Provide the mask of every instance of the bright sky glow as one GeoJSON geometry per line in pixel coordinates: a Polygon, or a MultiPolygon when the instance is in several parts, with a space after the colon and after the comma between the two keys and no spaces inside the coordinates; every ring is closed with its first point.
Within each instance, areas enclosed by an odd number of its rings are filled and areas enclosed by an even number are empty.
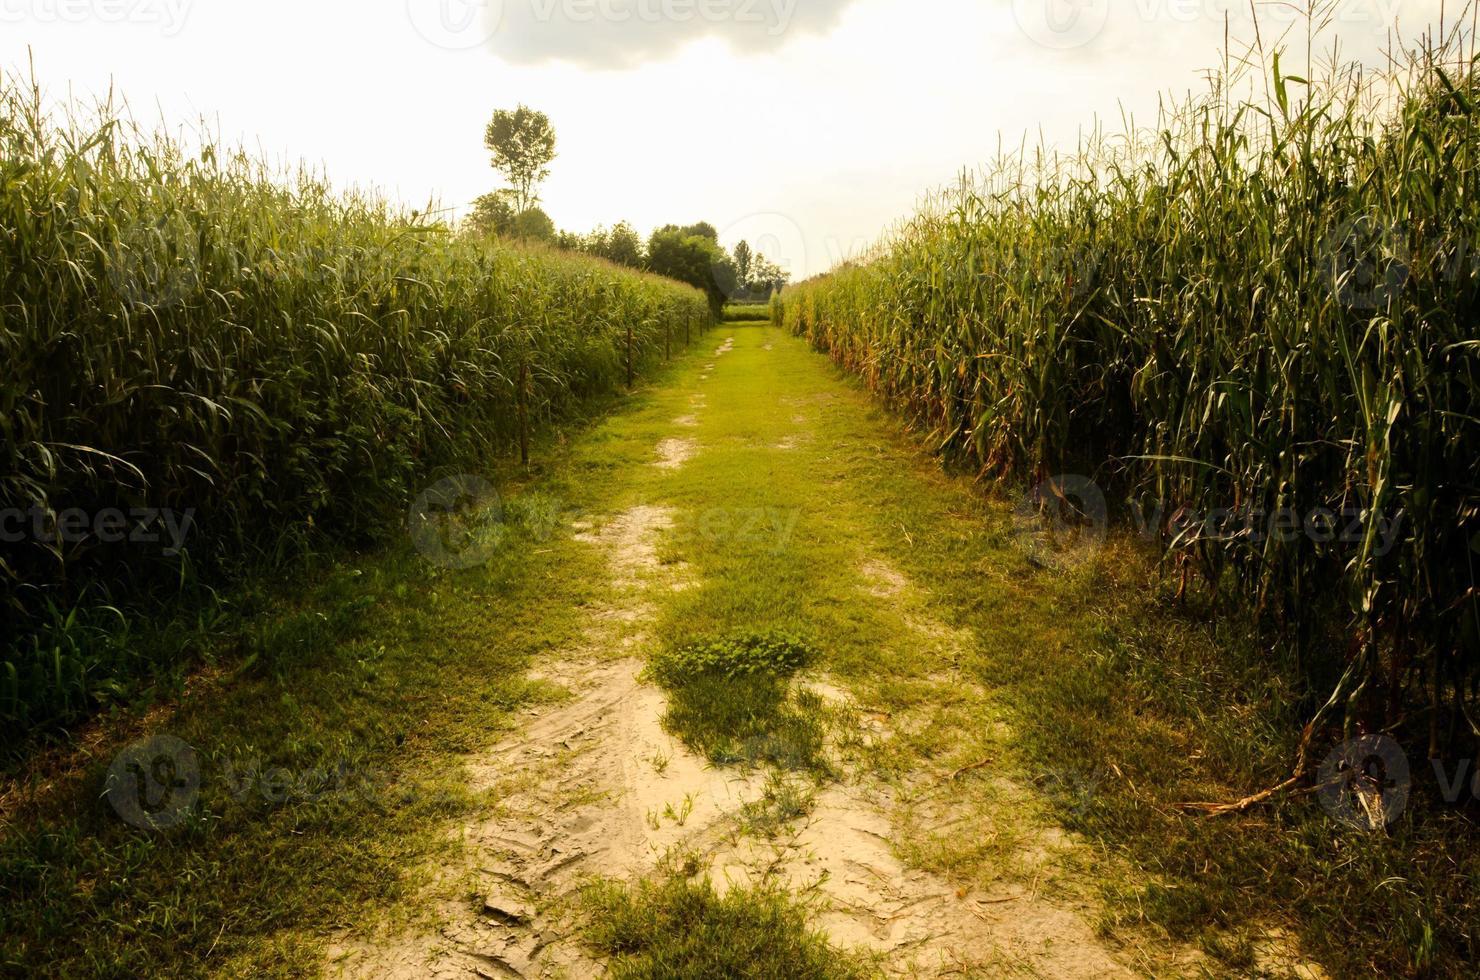
{"type": "MultiPolygon", "coordinates": [[[[524,102],[551,115],[561,152],[541,196],[558,227],[580,231],[629,219],[644,232],[659,224],[708,220],[728,243],[748,237],[801,278],[859,250],[912,208],[920,194],[1026,138],[1071,145],[1098,115],[1116,129],[1123,109],[1150,123],[1160,95],[1199,87],[1200,70],[1219,63],[1227,13],[1234,38],[1253,37],[1249,7],[1224,0],[426,0],[0,0],[0,65],[23,73],[32,54],[37,77],[52,99],[92,99],[114,87],[142,121],[188,127],[204,116],[229,142],[242,142],[277,160],[312,163],[341,185],[375,186],[411,205],[461,206],[499,185],[481,141],[491,111],[524,102]]],[[[1395,22],[1410,40],[1439,19],[1440,0],[1346,0],[1333,12],[1344,55],[1377,64],[1395,22]]],[[[1263,5],[1263,34],[1270,42],[1291,19],[1286,6],[1263,5]]],[[[1304,64],[1304,29],[1288,64],[1304,64]]]]}

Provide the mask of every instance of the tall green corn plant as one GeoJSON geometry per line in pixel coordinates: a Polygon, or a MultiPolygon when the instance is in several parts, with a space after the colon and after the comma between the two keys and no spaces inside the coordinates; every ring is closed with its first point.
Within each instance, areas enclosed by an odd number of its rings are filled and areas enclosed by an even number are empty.
{"type": "Polygon", "coordinates": [[[1380,76],[1336,65],[1319,78],[1290,75],[1269,52],[1266,99],[1237,98],[1243,78],[1224,74],[1204,98],[1167,108],[1154,135],[1087,142],[1076,154],[1009,157],[931,198],[919,214],[888,237],[873,261],[788,290],[775,309],[777,320],[831,354],[935,437],[943,453],[977,463],[984,473],[1035,480],[1066,469],[1094,473],[1131,503],[1160,502],[1163,514],[1359,514],[1360,538],[1336,542],[1327,527],[1217,529],[1205,521],[1169,522],[1159,531],[1173,567],[1239,593],[1281,634],[1301,646],[1315,704],[1328,703],[1346,726],[1384,723],[1417,693],[1427,701],[1433,752],[1465,732],[1479,736],[1480,642],[1473,571],[1477,532],[1476,291],[1477,201],[1476,86],[1468,36],[1455,35],[1380,76]],[[1394,539],[1384,538],[1386,521],[1402,521],[1394,539]]]}
{"type": "Polygon", "coordinates": [[[514,445],[521,430],[520,400],[535,422],[555,418],[623,383],[628,327],[635,335],[639,367],[661,349],[664,318],[709,316],[704,296],[689,287],[589,259],[464,236],[364,195],[338,195],[314,175],[275,173],[246,156],[209,145],[194,149],[132,129],[106,113],[97,125],[50,121],[37,91],[8,78],[0,82],[0,354],[7,366],[0,396],[0,511],[38,515],[45,533],[0,542],[0,603],[13,630],[0,650],[0,726],[21,728],[87,711],[137,671],[118,651],[86,637],[70,610],[171,593],[184,570],[218,579],[308,530],[356,539],[383,535],[429,473],[471,466],[514,445]],[[56,541],[49,529],[71,510],[87,515],[142,509],[195,515],[184,553],[101,540],[94,527],[56,541]]]}

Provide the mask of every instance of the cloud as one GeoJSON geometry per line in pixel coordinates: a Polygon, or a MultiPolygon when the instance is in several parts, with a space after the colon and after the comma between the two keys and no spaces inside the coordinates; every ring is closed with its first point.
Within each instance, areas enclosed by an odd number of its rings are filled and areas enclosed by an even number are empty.
{"type": "Polygon", "coordinates": [[[490,16],[499,18],[487,46],[503,60],[521,65],[563,60],[586,68],[628,68],[669,56],[685,45],[704,38],[719,38],[741,53],[775,50],[796,36],[825,33],[855,0],[504,0],[490,4],[490,16]]]}

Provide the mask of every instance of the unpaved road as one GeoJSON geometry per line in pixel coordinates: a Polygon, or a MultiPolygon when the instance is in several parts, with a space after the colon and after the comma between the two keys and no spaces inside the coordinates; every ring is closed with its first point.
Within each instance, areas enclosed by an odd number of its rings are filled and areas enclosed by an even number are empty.
{"type": "MultiPolygon", "coordinates": [[[[873,951],[885,973],[902,976],[1027,976],[1093,978],[1145,975],[1145,958],[1098,937],[1091,891],[1073,882],[1099,859],[1046,819],[1036,795],[985,760],[962,766],[960,758],[911,761],[908,748],[926,728],[967,724],[986,696],[951,666],[976,640],[971,631],[945,625],[929,612],[926,592],[866,539],[845,543],[857,559],[835,572],[846,604],[894,616],[890,647],[921,666],[910,707],[883,711],[832,674],[814,673],[803,679],[837,708],[835,778],[810,787],[810,810],[766,835],[747,831],[747,808],[766,794],[767,773],[710,765],[663,730],[664,694],[641,679],[644,657],[674,601],[750,588],[755,567],[783,579],[787,570],[762,564],[729,570],[726,551],[708,563],[734,580],[711,581],[674,548],[687,515],[736,502],[738,480],[711,479],[694,467],[773,467],[770,480],[799,479],[832,458],[814,424],[838,397],[821,381],[811,390],[787,390],[782,357],[794,372],[808,356],[769,327],[735,328],[675,386],[652,395],[642,432],[650,448],[619,509],[591,515],[568,529],[577,541],[598,552],[609,577],[604,600],[587,607],[584,641],[535,665],[533,675],[566,692],[566,697],[524,710],[516,731],[466,760],[467,781],[494,801],[477,819],[453,830],[464,844],[462,865],[428,870],[415,925],[345,930],[329,951],[330,972],[344,977],[586,977],[606,970],[581,944],[576,899],[583,884],[597,877],[633,880],[679,862],[711,876],[718,888],[763,882],[783,887],[808,905],[815,924],[839,947],[873,951]],[[1001,869],[951,876],[913,866],[909,855],[974,837],[997,844],[1001,869]]],[[[1196,971],[1196,954],[1161,949],[1157,970],[1196,971]]],[[[804,549],[823,540],[804,529],[774,549],[804,549]]],[[[820,498],[841,491],[818,485],[820,498]]]]}

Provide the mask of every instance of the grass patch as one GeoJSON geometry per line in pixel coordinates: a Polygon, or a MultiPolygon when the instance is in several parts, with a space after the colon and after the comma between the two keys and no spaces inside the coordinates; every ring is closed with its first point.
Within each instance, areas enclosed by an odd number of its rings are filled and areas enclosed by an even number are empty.
{"type": "Polygon", "coordinates": [[[784,827],[809,814],[815,805],[816,792],[814,787],[780,773],[770,773],[761,798],[743,805],[740,816],[741,829],[746,833],[767,838],[775,838],[784,827]]]}
{"type": "Polygon", "coordinates": [[[717,764],[774,765],[785,769],[823,772],[828,768],[823,757],[827,707],[818,695],[793,683],[794,674],[815,660],[815,651],[801,640],[778,633],[747,633],[723,638],[696,642],[657,653],[649,664],[648,676],[670,694],[664,724],[689,747],[717,764]]]}
{"type": "Polygon", "coordinates": [[[655,655],[649,666],[649,675],[663,687],[679,686],[699,676],[711,676],[729,679],[758,676],[781,679],[788,678],[815,661],[816,651],[805,641],[779,633],[750,633],[725,638],[695,642],[655,655]]]}
{"type": "Polygon", "coordinates": [[[807,927],[806,912],[783,892],[769,887],[735,888],[720,896],[707,878],[696,880],[675,872],[657,881],[628,886],[607,882],[592,887],[585,897],[589,919],[586,936],[591,949],[611,958],[611,976],[624,980],[743,977],[758,980],[843,980],[875,976],[864,959],[830,946],[823,935],[807,927]]]}

